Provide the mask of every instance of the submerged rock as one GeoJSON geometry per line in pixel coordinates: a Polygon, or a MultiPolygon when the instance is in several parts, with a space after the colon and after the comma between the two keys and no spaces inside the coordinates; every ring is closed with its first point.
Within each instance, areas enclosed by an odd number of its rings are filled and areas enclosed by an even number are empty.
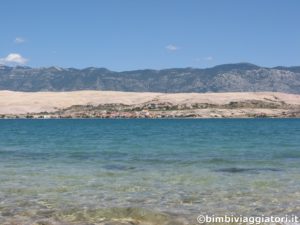
{"type": "Polygon", "coordinates": [[[140,223],[128,222],[123,222],[113,221],[111,222],[106,222],[102,225],[137,225],[140,223]]]}
{"type": "Polygon", "coordinates": [[[281,169],[273,168],[241,168],[233,167],[231,168],[225,168],[214,170],[217,172],[235,173],[257,173],[261,171],[274,171],[272,172],[282,171],[281,169]]]}
{"type": "Polygon", "coordinates": [[[72,210],[61,212],[59,213],[58,217],[60,221],[65,221],[73,225],[79,223],[81,225],[85,224],[90,225],[95,225],[93,224],[102,225],[164,225],[171,221],[170,215],[160,212],[156,212],[148,209],[140,208],[129,207],[127,208],[114,208],[98,209],[88,210],[83,213],[82,211],[72,210]]]}

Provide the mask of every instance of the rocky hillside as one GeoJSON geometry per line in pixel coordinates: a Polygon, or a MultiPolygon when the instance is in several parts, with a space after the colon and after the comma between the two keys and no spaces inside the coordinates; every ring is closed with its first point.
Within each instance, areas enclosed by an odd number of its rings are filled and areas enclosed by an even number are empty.
{"type": "Polygon", "coordinates": [[[13,67],[0,65],[0,90],[25,91],[35,92],[40,91],[64,91],[87,90],[105,90],[120,91],[143,92],[162,92],[166,93],[195,92],[201,93],[208,92],[260,92],[264,91],[292,93],[296,94],[300,94],[300,67],[282,67],[266,68],[246,63],[239,63],[237,64],[227,64],[205,69],[187,68],[156,70],[140,70],[120,72],[111,71],[104,68],[95,68],[93,67],[82,69],[51,67],[47,68],[13,67]]]}

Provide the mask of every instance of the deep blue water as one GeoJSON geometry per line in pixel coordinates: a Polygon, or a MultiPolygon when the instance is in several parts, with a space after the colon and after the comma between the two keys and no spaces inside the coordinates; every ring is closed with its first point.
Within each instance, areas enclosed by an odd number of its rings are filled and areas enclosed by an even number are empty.
{"type": "MultiPolygon", "coordinates": [[[[236,213],[249,215],[283,213],[298,213],[300,200],[300,119],[215,119],[145,120],[99,120],[0,120],[0,211],[0,223],[19,219],[21,214],[24,220],[43,218],[42,210],[52,210],[49,216],[71,224],[79,220],[76,216],[69,218],[70,210],[72,215],[79,215],[84,210],[98,210],[102,217],[103,210],[114,208],[122,209],[132,207],[193,217],[203,211],[216,214],[229,213],[236,213]]],[[[93,214],[80,219],[96,221],[98,217],[93,214]]]]}

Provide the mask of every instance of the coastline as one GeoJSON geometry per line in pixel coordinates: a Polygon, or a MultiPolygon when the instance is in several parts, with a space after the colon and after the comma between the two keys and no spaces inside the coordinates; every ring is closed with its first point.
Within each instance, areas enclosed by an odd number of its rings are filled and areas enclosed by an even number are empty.
{"type": "Polygon", "coordinates": [[[149,115],[151,116],[143,115],[137,115],[139,116],[133,115],[128,116],[121,113],[113,116],[107,115],[99,116],[89,115],[85,115],[87,114],[73,116],[69,115],[58,115],[54,114],[52,115],[46,114],[40,113],[42,114],[10,115],[0,115],[0,120],[21,119],[29,120],[30,119],[36,120],[43,119],[41,120],[58,119],[252,119],[259,118],[282,119],[299,119],[300,117],[299,113],[295,114],[288,115],[284,112],[280,115],[268,114],[264,113],[255,113],[250,114],[246,113],[242,115],[237,116],[235,115],[227,116],[216,114],[209,116],[204,116],[194,115],[190,116],[180,115],[149,115]]]}

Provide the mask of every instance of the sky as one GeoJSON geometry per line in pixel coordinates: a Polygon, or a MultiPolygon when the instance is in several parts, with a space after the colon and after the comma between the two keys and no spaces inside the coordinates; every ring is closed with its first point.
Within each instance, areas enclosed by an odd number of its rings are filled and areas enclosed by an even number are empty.
{"type": "Polygon", "coordinates": [[[187,67],[204,68],[229,63],[247,62],[267,67],[280,66],[300,66],[300,0],[294,0],[147,0],[42,0],[1,0],[0,9],[0,64],[13,65],[24,65],[34,67],[45,67],[52,66],[81,68],[90,67],[103,67],[117,71],[141,69],[155,69],[187,67]]]}

